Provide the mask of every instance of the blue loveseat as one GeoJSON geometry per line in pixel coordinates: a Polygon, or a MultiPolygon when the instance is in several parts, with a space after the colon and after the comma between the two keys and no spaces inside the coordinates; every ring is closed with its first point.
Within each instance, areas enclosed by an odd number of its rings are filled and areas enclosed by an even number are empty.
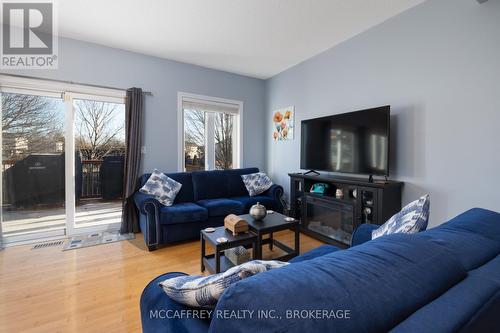
{"type": "Polygon", "coordinates": [[[167,273],[153,280],[145,289],[141,297],[142,328],[144,332],[368,332],[395,332],[408,333],[493,332],[498,330],[500,307],[500,213],[477,208],[468,211],[435,228],[414,235],[396,234],[385,236],[369,241],[369,226],[354,234],[354,243],[358,245],[342,251],[332,246],[324,246],[295,258],[290,265],[256,275],[234,284],[225,291],[210,319],[176,318],[170,319],[154,317],[155,310],[164,310],[180,314],[189,309],[168,298],[157,284],[162,280],[185,274],[181,273],[167,273]],[[275,310],[273,319],[257,317],[257,310],[275,310]],[[345,318],[326,317],[324,311],[339,311],[345,318]],[[252,316],[242,310],[254,311],[252,316]]]}
{"type": "MultiPolygon", "coordinates": [[[[139,213],[140,227],[149,250],[154,250],[157,245],[198,238],[201,229],[208,227],[214,227],[223,225],[224,217],[230,214],[246,214],[251,206],[260,201],[266,208],[282,212],[283,208],[280,198],[283,194],[283,188],[278,185],[274,185],[265,192],[257,196],[250,197],[240,175],[259,172],[259,168],[246,168],[241,169],[174,173],[166,173],[167,176],[181,183],[182,187],[171,207],[164,206],[151,196],[140,192],[134,193],[134,201],[139,213]]],[[[140,180],[141,188],[151,175],[145,173],[140,180]]]]}

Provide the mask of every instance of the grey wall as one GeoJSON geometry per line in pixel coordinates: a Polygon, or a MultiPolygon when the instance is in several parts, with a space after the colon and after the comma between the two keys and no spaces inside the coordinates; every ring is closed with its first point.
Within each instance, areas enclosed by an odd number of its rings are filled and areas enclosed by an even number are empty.
{"type": "Polygon", "coordinates": [[[301,128],[299,120],[388,104],[392,105],[392,163],[391,178],[405,181],[403,204],[426,192],[431,194],[431,226],[437,225],[466,209],[477,206],[500,211],[500,192],[498,188],[500,167],[500,0],[491,0],[480,6],[475,0],[430,0],[424,3],[274,77],[267,82],[267,107],[266,132],[268,169],[275,181],[288,186],[287,173],[299,171],[300,130],[294,141],[273,143],[271,117],[273,109],[292,105],[296,106],[296,127],[301,128]]]}
{"type": "Polygon", "coordinates": [[[145,142],[146,152],[144,159],[144,170],[149,171],[155,168],[167,171],[176,171],[178,155],[177,106],[177,95],[179,91],[243,101],[243,166],[256,166],[261,168],[265,166],[264,139],[264,130],[262,126],[265,110],[265,82],[261,80],[143,55],[74,40],[61,38],[59,42],[59,70],[49,70],[16,71],[10,73],[32,76],[123,88],[136,86],[152,92],[154,96],[146,96],[145,142]]]}
{"type": "Polygon", "coordinates": [[[431,225],[436,225],[470,207],[477,206],[500,210],[500,192],[496,188],[500,166],[499,144],[500,138],[500,0],[490,0],[481,6],[474,0],[431,0],[406,12],[266,81],[246,77],[73,40],[61,39],[59,44],[59,70],[26,71],[19,74],[127,88],[135,85],[155,94],[146,100],[146,125],[144,170],[160,169],[170,171],[177,169],[177,92],[181,91],[244,101],[243,166],[255,166],[267,169],[275,181],[288,187],[287,173],[299,171],[300,130],[296,130],[296,139],[288,142],[272,142],[272,109],[292,105],[296,106],[296,127],[304,119],[388,104],[392,105],[392,178],[405,181],[403,202],[407,203],[423,193],[430,193],[432,198],[431,225]]]}

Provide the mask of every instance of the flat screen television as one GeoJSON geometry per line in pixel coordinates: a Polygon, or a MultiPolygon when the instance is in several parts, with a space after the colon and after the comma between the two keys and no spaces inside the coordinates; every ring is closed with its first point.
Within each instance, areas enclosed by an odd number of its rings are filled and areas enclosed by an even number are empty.
{"type": "Polygon", "coordinates": [[[389,170],[390,106],[381,107],[302,121],[301,126],[301,169],[346,173],[388,176],[389,170]]]}

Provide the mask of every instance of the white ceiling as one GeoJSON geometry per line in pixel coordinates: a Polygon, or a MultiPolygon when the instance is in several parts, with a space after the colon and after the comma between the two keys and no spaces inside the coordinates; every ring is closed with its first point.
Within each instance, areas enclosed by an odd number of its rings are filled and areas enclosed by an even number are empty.
{"type": "Polygon", "coordinates": [[[62,36],[179,61],[260,78],[268,78],[350,38],[426,0],[141,0],[58,0],[59,32],[62,36]]]}

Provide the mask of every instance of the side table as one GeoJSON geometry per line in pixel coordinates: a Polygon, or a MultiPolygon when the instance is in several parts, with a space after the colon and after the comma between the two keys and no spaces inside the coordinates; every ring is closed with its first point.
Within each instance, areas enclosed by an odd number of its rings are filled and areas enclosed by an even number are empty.
{"type": "Polygon", "coordinates": [[[223,272],[232,267],[235,266],[231,261],[224,256],[223,251],[234,247],[243,246],[247,247],[252,246],[252,259],[257,259],[257,237],[254,233],[250,232],[239,234],[235,236],[223,227],[218,227],[212,232],[206,232],[205,230],[201,230],[200,234],[201,244],[201,271],[204,272],[206,268],[211,274],[223,272]],[[214,248],[215,252],[214,254],[206,255],[206,242],[214,248]],[[222,243],[218,243],[217,239],[221,237],[225,238],[229,241],[222,243]]]}

